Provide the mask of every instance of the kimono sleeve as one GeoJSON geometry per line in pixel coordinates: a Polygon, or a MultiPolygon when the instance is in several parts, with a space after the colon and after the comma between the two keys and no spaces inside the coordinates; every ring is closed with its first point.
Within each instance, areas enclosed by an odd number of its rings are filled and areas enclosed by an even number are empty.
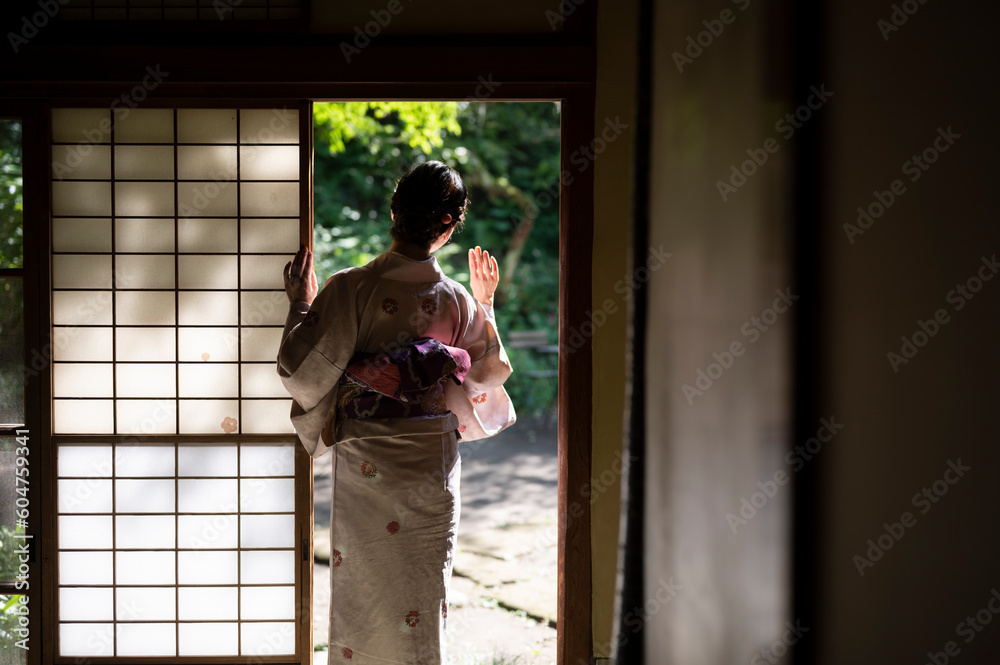
{"type": "Polygon", "coordinates": [[[321,455],[331,448],[322,438],[322,431],[328,414],[334,406],[340,378],[354,353],[357,339],[358,317],[356,305],[357,280],[353,278],[353,271],[343,271],[330,278],[305,314],[290,311],[289,322],[292,327],[285,337],[277,356],[277,372],[293,400],[290,417],[300,441],[313,458],[321,455]],[[296,314],[302,318],[295,323],[296,314]]]}

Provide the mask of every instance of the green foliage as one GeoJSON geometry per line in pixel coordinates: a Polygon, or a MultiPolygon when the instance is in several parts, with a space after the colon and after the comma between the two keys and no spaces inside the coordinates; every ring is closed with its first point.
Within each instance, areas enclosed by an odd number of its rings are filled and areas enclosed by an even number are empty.
{"type": "MultiPolygon", "coordinates": [[[[23,332],[23,301],[21,280],[17,277],[0,278],[0,423],[10,424],[23,422],[23,365],[24,355],[23,332]]],[[[23,268],[23,196],[21,122],[16,120],[0,120],[0,268],[23,268]]]]}
{"type": "Polygon", "coordinates": [[[23,252],[23,192],[21,124],[19,120],[0,120],[0,268],[21,268],[23,252]]]}
{"type": "MultiPolygon", "coordinates": [[[[15,646],[19,636],[12,631],[18,626],[18,616],[10,611],[20,598],[19,594],[0,594],[0,664],[23,663],[25,651],[15,646]]],[[[19,567],[18,555],[16,551],[17,546],[24,541],[15,541],[14,534],[23,532],[22,528],[15,530],[3,524],[0,528],[0,579],[7,581],[13,580],[19,567]]]]}

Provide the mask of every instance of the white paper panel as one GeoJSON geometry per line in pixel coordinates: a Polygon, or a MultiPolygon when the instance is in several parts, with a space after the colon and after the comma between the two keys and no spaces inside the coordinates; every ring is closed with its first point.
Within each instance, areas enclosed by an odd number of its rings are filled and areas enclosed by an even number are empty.
{"type": "Polygon", "coordinates": [[[239,406],[237,400],[187,400],[181,399],[180,404],[180,433],[191,434],[237,434],[238,428],[239,406]]]}
{"type": "Polygon", "coordinates": [[[177,109],[177,137],[179,143],[237,143],[237,136],[236,111],[231,109],[177,109]]]}
{"type": "Polygon", "coordinates": [[[299,180],[299,170],[300,148],[296,145],[292,146],[263,146],[243,147],[240,152],[240,176],[242,180],[299,180]]]}
{"type": "Polygon", "coordinates": [[[182,515],[178,517],[178,547],[193,549],[233,549],[237,548],[238,524],[238,516],[230,514],[218,514],[214,515],[182,515]]]}
{"type": "Polygon", "coordinates": [[[115,172],[117,180],[174,180],[174,155],[172,146],[155,146],[144,145],[140,146],[115,146],[115,172]]]}
{"type": "Polygon", "coordinates": [[[112,321],[113,307],[113,298],[110,291],[54,291],[52,295],[53,325],[110,325],[112,321]]]}
{"type": "Polygon", "coordinates": [[[295,619],[295,604],[294,587],[290,586],[284,587],[248,587],[242,589],[240,601],[242,619],[295,619]]]}
{"type": "Polygon", "coordinates": [[[136,328],[118,327],[115,334],[117,361],[175,361],[175,328],[136,328]]]}
{"type": "Polygon", "coordinates": [[[175,544],[175,517],[167,515],[148,515],[138,516],[122,515],[115,517],[116,531],[116,547],[122,549],[156,549],[173,548],[175,544]]]}
{"type": "Polygon", "coordinates": [[[112,516],[72,516],[63,515],[58,518],[58,536],[60,549],[112,549],[112,516]]]}
{"type": "Polygon", "coordinates": [[[154,552],[119,552],[115,555],[116,567],[116,580],[119,585],[150,585],[175,584],[175,553],[171,551],[156,551],[154,552]]]}
{"type": "Polygon", "coordinates": [[[274,109],[241,109],[240,128],[240,141],[244,143],[298,143],[298,109],[274,109]]]}
{"type": "Polygon", "coordinates": [[[297,216],[299,212],[299,204],[300,186],[296,181],[287,183],[242,183],[240,190],[241,215],[246,216],[258,216],[262,217],[273,216],[297,216]]]}
{"type": "Polygon", "coordinates": [[[176,656],[176,631],[175,624],[137,623],[133,624],[126,623],[117,625],[117,656],[176,656]]]}
{"type": "Polygon", "coordinates": [[[178,179],[183,180],[202,180],[215,181],[221,186],[230,181],[235,181],[228,185],[235,189],[235,182],[237,175],[237,146],[217,146],[178,146],[178,179]]]}
{"type": "Polygon", "coordinates": [[[111,121],[109,108],[53,108],[52,112],[52,141],[57,142],[66,142],[91,144],[96,143],[107,143],[110,139],[111,121]]]}
{"type": "Polygon", "coordinates": [[[241,630],[241,655],[290,655],[295,653],[295,638],[294,623],[290,622],[279,623],[273,622],[242,623],[241,630]]]}
{"type": "Polygon", "coordinates": [[[179,634],[180,638],[179,655],[186,656],[231,655],[238,653],[238,628],[236,623],[185,623],[179,625],[179,634]]]}
{"type": "Polygon", "coordinates": [[[261,548],[276,547],[283,548],[294,547],[294,515],[289,515],[241,515],[240,546],[244,548],[261,548]]]}
{"type": "Polygon", "coordinates": [[[178,259],[178,273],[179,289],[238,289],[236,255],[211,255],[187,256],[181,255],[178,259]]]}
{"type": "Polygon", "coordinates": [[[241,446],[240,457],[240,472],[242,476],[294,476],[294,469],[295,447],[291,444],[266,444],[246,443],[241,446]]]}
{"type": "Polygon", "coordinates": [[[116,324],[121,325],[152,325],[156,326],[173,325],[175,321],[174,291],[121,291],[116,294],[116,324]]]}
{"type": "Polygon", "coordinates": [[[293,550],[264,550],[260,551],[240,551],[241,562],[240,569],[241,583],[246,584],[294,584],[296,571],[295,562],[295,554],[293,550]]]}
{"type": "Polygon", "coordinates": [[[254,479],[240,479],[240,502],[241,510],[246,513],[285,512],[293,512],[295,507],[294,492],[294,478],[254,478],[254,479]]]}
{"type": "Polygon", "coordinates": [[[179,584],[237,584],[237,551],[183,551],[178,553],[179,584]]]}
{"type": "Polygon", "coordinates": [[[241,369],[242,397],[288,397],[288,393],[281,381],[273,363],[266,364],[243,364],[241,369]]]}
{"type": "Polygon", "coordinates": [[[238,471],[237,464],[237,448],[236,444],[211,445],[207,444],[179,444],[178,449],[178,476],[236,476],[238,471]]]}
{"type": "Polygon", "coordinates": [[[125,252],[160,253],[174,251],[174,219],[143,219],[115,219],[116,251],[125,252]]]}
{"type": "Polygon", "coordinates": [[[257,399],[243,399],[241,407],[243,422],[243,433],[265,434],[284,433],[292,433],[294,429],[290,420],[291,399],[273,399],[269,400],[257,399]]]}
{"type": "Polygon", "coordinates": [[[111,256],[77,255],[53,255],[52,260],[52,272],[53,288],[83,288],[110,289],[112,284],[111,256]]]}
{"type": "Polygon", "coordinates": [[[125,217],[170,216],[174,214],[174,184],[170,182],[115,182],[115,211],[116,215],[125,217]]]}
{"type": "MultiPolygon", "coordinates": [[[[180,397],[184,398],[195,397],[238,397],[238,372],[236,364],[211,363],[201,363],[199,364],[180,364],[179,369],[179,379],[180,397]]],[[[232,417],[237,417],[238,413],[229,413],[232,417]]]]}
{"type": "Polygon", "coordinates": [[[58,252],[111,252],[111,220],[107,218],[54,218],[52,224],[52,250],[58,252]]]}
{"type": "Polygon", "coordinates": [[[126,434],[162,434],[176,433],[176,405],[174,401],[169,399],[145,400],[116,400],[117,420],[118,432],[126,434]]]}
{"type": "Polygon", "coordinates": [[[174,479],[144,479],[140,480],[120,479],[115,481],[115,499],[116,511],[120,513],[171,513],[175,511],[175,490],[174,479]]]}
{"type": "Polygon", "coordinates": [[[291,256],[279,255],[265,256],[245,255],[241,257],[241,287],[245,289],[283,289],[283,274],[284,266],[291,260],[291,256]]]}
{"type": "Polygon", "coordinates": [[[111,620],[113,616],[113,596],[112,589],[106,588],[80,588],[60,588],[59,593],[59,619],[64,621],[87,620],[111,620]]]}
{"type": "Polygon", "coordinates": [[[113,403],[109,400],[70,400],[56,399],[53,403],[53,410],[54,432],[58,434],[80,434],[113,433],[113,403]]]}
{"type": "Polygon", "coordinates": [[[140,588],[121,587],[116,590],[117,600],[117,620],[122,621],[170,620],[176,618],[175,590],[171,588],[140,588]]]}
{"type": "Polygon", "coordinates": [[[111,184],[107,182],[91,182],[53,181],[52,186],[52,216],[106,217],[111,215],[111,184]]]}
{"type": "Polygon", "coordinates": [[[120,289],[174,289],[174,255],[146,255],[120,255],[116,257],[115,268],[116,287],[120,289]]]}
{"type": "Polygon", "coordinates": [[[96,180],[110,179],[111,170],[110,147],[105,145],[73,144],[75,145],[52,145],[52,179],[57,180],[92,179],[96,180]]]}
{"type": "Polygon", "coordinates": [[[293,254],[298,251],[300,245],[299,226],[299,219],[242,219],[241,224],[241,248],[243,252],[277,252],[287,254],[293,254]]]}
{"type": "Polygon", "coordinates": [[[179,360],[189,362],[217,362],[236,361],[240,333],[238,328],[179,328],[179,360]]]}
{"type": "Polygon", "coordinates": [[[113,554],[109,552],[60,552],[58,578],[60,584],[73,585],[77,584],[94,585],[109,585],[113,583],[113,554]]]}
{"type": "Polygon", "coordinates": [[[178,219],[178,249],[182,252],[228,252],[235,253],[237,249],[237,221],[233,219],[192,219],[178,219]]]}
{"type": "Polygon", "coordinates": [[[178,206],[178,215],[187,218],[195,218],[205,216],[233,216],[237,214],[237,185],[232,182],[181,182],[177,184],[178,206]]]}
{"type": "Polygon", "coordinates": [[[86,477],[91,478],[108,477],[112,476],[112,446],[85,446],[63,445],[58,447],[58,472],[60,477],[86,477]]]}
{"type": "Polygon", "coordinates": [[[180,325],[236,325],[238,318],[238,304],[236,292],[178,292],[179,306],[180,325]]]}
{"type": "Polygon", "coordinates": [[[112,364],[78,364],[56,363],[53,366],[53,394],[57,397],[113,397],[112,364]]]}
{"type": "Polygon", "coordinates": [[[173,109],[130,109],[129,113],[117,117],[115,123],[115,137],[117,143],[171,143],[173,139],[173,109]]]}
{"type": "Polygon", "coordinates": [[[246,328],[242,330],[241,353],[242,361],[264,361],[274,363],[277,356],[282,332],[282,328],[274,327],[270,328],[246,328]]]}
{"type": "Polygon", "coordinates": [[[239,506],[237,500],[237,481],[233,479],[179,479],[178,484],[178,511],[184,513],[218,513],[237,512],[239,506]]]}
{"type": "Polygon", "coordinates": [[[144,364],[118,363],[116,367],[116,388],[118,397],[143,397],[147,398],[160,397],[176,397],[175,365],[171,364],[144,364]]]}
{"type": "Polygon", "coordinates": [[[175,451],[172,445],[131,445],[125,444],[116,446],[116,477],[161,477],[174,475],[174,461],[175,451]]]}
{"type": "Polygon", "coordinates": [[[288,312],[288,300],[284,291],[275,291],[271,292],[245,292],[240,294],[241,304],[241,321],[243,325],[283,325],[288,312]]]}
{"type": "Polygon", "coordinates": [[[112,513],[112,481],[89,478],[84,480],[60,479],[58,485],[59,511],[63,513],[112,513]]]}
{"type": "Polygon", "coordinates": [[[60,656],[113,656],[114,644],[114,624],[82,624],[60,624],[59,629],[60,656]]]}
{"type": "Polygon", "coordinates": [[[210,587],[188,588],[181,587],[179,591],[179,620],[188,620],[238,619],[238,589],[231,587],[210,587]]]}
{"type": "Polygon", "coordinates": [[[75,361],[112,361],[113,357],[112,332],[110,328],[72,328],[54,328],[53,333],[53,358],[56,362],[75,361]]]}

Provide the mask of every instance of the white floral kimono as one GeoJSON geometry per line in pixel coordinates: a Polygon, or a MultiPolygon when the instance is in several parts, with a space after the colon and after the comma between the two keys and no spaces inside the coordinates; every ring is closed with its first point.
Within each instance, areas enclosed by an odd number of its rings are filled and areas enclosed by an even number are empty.
{"type": "Polygon", "coordinates": [[[447,594],[460,509],[458,440],[488,437],[515,422],[514,409],[502,385],[512,370],[499,337],[492,309],[477,302],[463,286],[443,274],[434,257],[420,262],[395,253],[385,253],[364,267],[340,271],[329,279],[310,308],[305,302],[293,302],[278,359],[278,372],[294,400],[291,417],[301,444],[315,457],[334,450],[331,528],[331,574],[330,663],[438,665],[444,662],[444,632],[448,610],[447,594]],[[384,385],[388,376],[392,385],[409,382],[410,393],[384,385]],[[431,343],[435,357],[413,350],[431,343]],[[426,377],[419,370],[433,365],[438,374],[426,377]],[[438,357],[449,362],[439,368],[438,357]]]}

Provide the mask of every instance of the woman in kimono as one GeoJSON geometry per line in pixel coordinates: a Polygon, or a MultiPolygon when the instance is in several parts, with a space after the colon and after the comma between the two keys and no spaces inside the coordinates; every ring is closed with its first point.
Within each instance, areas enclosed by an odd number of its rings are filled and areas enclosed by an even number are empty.
{"type": "Polygon", "coordinates": [[[514,423],[514,409],[502,385],[512,371],[498,334],[493,309],[493,295],[499,279],[496,259],[477,247],[468,253],[472,294],[444,274],[432,254],[462,228],[468,193],[457,171],[434,160],[415,167],[400,179],[391,200],[393,246],[366,266],[337,271],[318,293],[311,252],[303,247],[285,269],[285,288],[291,303],[278,357],[278,372],[293,399],[291,418],[300,442],[314,458],[332,450],[331,580],[330,663],[437,665],[443,664],[449,586],[460,508],[458,441],[487,437],[514,423]]]}

